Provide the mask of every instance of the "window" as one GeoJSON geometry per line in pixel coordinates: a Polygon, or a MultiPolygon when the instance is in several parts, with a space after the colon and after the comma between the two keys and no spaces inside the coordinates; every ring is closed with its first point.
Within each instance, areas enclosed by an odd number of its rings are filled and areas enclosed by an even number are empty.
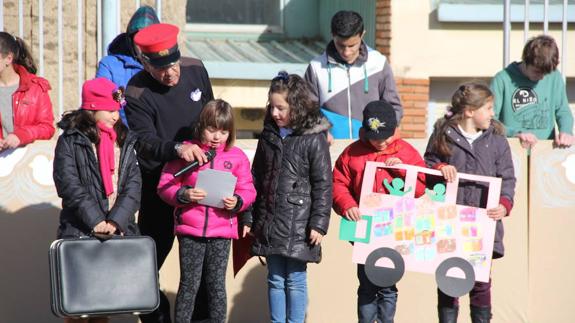
{"type": "Polygon", "coordinates": [[[188,30],[202,32],[282,32],[282,17],[281,12],[283,0],[187,0],[186,19],[188,30]]]}

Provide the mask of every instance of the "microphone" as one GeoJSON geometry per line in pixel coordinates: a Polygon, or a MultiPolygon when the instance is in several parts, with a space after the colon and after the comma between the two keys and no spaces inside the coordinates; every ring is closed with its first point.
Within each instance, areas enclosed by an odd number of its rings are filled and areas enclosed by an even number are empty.
{"type": "MultiPolygon", "coordinates": [[[[200,166],[198,160],[194,160],[194,161],[184,167],[176,173],[175,172],[174,177],[178,177],[185,173],[189,171],[197,168],[200,166]]],[[[206,156],[209,164],[215,157],[216,153],[214,149],[211,149],[205,153],[206,156]]]]}

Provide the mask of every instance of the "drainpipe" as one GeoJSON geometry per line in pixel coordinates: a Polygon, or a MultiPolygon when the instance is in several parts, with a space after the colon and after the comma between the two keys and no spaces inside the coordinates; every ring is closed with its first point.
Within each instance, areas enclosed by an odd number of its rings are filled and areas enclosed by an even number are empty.
{"type": "Polygon", "coordinates": [[[101,45],[102,55],[103,56],[107,55],[107,47],[119,33],[119,8],[118,1],[112,0],[101,0],[102,6],[102,14],[101,18],[102,22],[102,41],[101,45]]]}
{"type": "Polygon", "coordinates": [[[510,9],[511,5],[510,0],[505,0],[504,3],[503,32],[504,30],[503,59],[503,69],[509,64],[510,60],[510,34],[511,28],[510,9]]]}

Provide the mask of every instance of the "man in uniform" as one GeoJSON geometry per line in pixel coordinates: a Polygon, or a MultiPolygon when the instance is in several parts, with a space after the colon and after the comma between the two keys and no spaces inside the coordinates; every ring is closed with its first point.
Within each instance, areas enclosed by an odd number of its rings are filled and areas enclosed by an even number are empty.
{"type": "MultiPolygon", "coordinates": [[[[136,34],[134,41],[141,51],[141,59],[145,68],[129,81],[126,92],[126,113],[130,129],[136,132],[139,138],[138,157],[142,174],[142,196],[138,222],[141,233],[152,237],[156,243],[158,265],[160,269],[172,247],[174,238],[173,208],[161,200],[156,192],[162,167],[166,162],[180,158],[189,162],[197,160],[202,164],[208,160],[198,145],[185,144],[181,141],[192,139],[193,126],[205,104],[214,98],[207,71],[200,60],[180,56],[177,40],[179,29],[173,25],[161,23],[148,26],[136,34]]],[[[160,291],[161,304],[154,313],[139,316],[142,322],[170,322],[170,311],[167,297],[160,291]]]]}

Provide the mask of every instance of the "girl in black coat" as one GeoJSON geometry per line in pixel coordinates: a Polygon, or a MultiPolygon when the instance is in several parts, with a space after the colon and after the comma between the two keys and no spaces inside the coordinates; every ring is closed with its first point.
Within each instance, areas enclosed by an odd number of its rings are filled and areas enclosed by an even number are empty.
{"type": "Polygon", "coordinates": [[[65,113],[58,125],[63,131],[57,143],[53,168],[53,176],[58,194],[62,199],[62,207],[58,237],[80,237],[95,233],[133,235],[138,234],[135,218],[135,214],[139,207],[141,192],[141,175],[137,164],[135,150],[136,138],[119,120],[119,109],[123,100],[122,89],[118,90],[112,82],[104,78],[98,78],[84,82],[82,93],[82,105],[80,109],[65,113]]]}
{"type": "Polygon", "coordinates": [[[312,100],[307,84],[301,77],[281,72],[273,79],[270,87],[264,129],[259,140],[252,167],[254,182],[258,194],[253,210],[253,220],[252,231],[256,240],[252,250],[255,255],[266,257],[268,266],[268,287],[271,322],[286,322],[286,316],[292,322],[304,322],[307,302],[306,262],[321,262],[321,239],[327,232],[332,200],[332,177],[330,156],[326,133],[330,125],[321,112],[317,103],[312,100]]]}

